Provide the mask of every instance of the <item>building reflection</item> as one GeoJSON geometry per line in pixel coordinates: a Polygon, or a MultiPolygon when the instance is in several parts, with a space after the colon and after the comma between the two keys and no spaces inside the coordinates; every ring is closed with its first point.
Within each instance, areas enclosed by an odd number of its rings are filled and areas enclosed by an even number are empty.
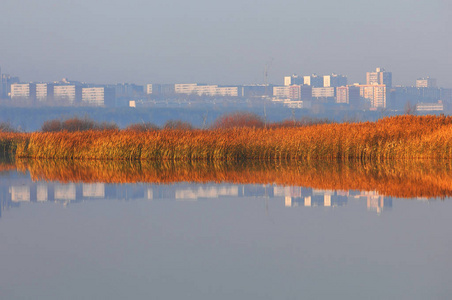
{"type": "Polygon", "coordinates": [[[340,191],[324,190],[315,189],[298,187],[281,187],[275,186],[275,195],[279,196],[284,197],[285,201],[285,206],[288,207],[304,206],[307,207],[337,207],[346,205],[348,200],[348,193],[344,193],[340,191]]]}
{"type": "Polygon", "coordinates": [[[386,210],[392,209],[392,198],[386,197],[383,196],[374,191],[365,191],[360,194],[361,195],[356,195],[355,198],[359,199],[363,199],[366,201],[367,205],[367,210],[375,212],[379,214],[386,210]]]}
{"type": "Polygon", "coordinates": [[[180,183],[167,185],[149,184],[123,184],[36,182],[22,178],[14,178],[4,182],[0,182],[0,218],[3,211],[12,207],[16,207],[25,202],[32,203],[54,202],[66,205],[79,202],[105,199],[126,200],[159,200],[196,201],[206,199],[261,197],[268,199],[274,199],[276,203],[289,207],[320,207],[331,208],[345,206],[352,199],[364,200],[368,210],[379,214],[392,207],[392,199],[381,195],[376,192],[354,191],[342,191],[324,190],[293,186],[222,184],[200,184],[180,183]]]}

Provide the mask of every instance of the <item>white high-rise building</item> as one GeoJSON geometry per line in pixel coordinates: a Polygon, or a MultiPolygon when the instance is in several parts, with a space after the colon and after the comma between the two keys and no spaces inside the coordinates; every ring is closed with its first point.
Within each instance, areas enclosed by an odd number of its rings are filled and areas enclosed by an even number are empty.
{"type": "Polygon", "coordinates": [[[17,84],[11,84],[11,99],[17,99],[32,100],[36,99],[36,84],[29,83],[23,84],[15,83],[17,84]]]}
{"type": "Polygon", "coordinates": [[[57,85],[55,86],[54,87],[54,97],[56,101],[66,101],[70,103],[80,102],[82,97],[82,89],[80,86],[74,85],[57,85]]]}
{"type": "Polygon", "coordinates": [[[146,94],[148,94],[148,95],[153,93],[153,85],[151,84],[147,84],[146,87],[146,94]]]}
{"type": "Polygon", "coordinates": [[[385,71],[385,69],[381,68],[376,68],[376,72],[368,72],[366,73],[366,77],[367,85],[386,85],[386,87],[392,87],[392,73],[390,72],[385,71]]]}
{"type": "Polygon", "coordinates": [[[175,84],[175,93],[184,94],[194,94],[200,96],[221,96],[238,97],[238,87],[220,87],[217,85],[200,85],[196,84],[175,84]]]}
{"type": "Polygon", "coordinates": [[[98,87],[93,87],[89,88],[82,88],[82,103],[95,106],[114,106],[115,102],[115,88],[98,87]]]}

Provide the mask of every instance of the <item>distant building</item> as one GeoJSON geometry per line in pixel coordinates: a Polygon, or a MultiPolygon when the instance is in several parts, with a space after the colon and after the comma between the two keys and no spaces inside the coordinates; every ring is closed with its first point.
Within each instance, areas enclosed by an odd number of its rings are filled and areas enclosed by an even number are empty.
{"type": "Polygon", "coordinates": [[[189,84],[175,84],[174,89],[175,89],[175,93],[182,94],[189,94],[194,93],[194,91],[197,86],[197,84],[196,83],[193,83],[189,84]]]}
{"type": "Polygon", "coordinates": [[[54,86],[53,84],[45,83],[37,83],[36,86],[36,99],[41,102],[52,100],[53,100],[54,90],[54,86]]]}
{"type": "Polygon", "coordinates": [[[358,105],[360,101],[360,88],[356,86],[346,86],[342,87],[337,87],[336,90],[336,103],[341,103],[354,105],[358,105]]]}
{"type": "Polygon", "coordinates": [[[1,86],[0,91],[1,89],[2,93],[0,96],[0,98],[1,98],[5,99],[10,97],[11,91],[11,85],[16,83],[20,83],[20,81],[19,77],[14,77],[7,74],[1,74],[1,78],[0,83],[1,81],[1,86]]]}
{"type": "Polygon", "coordinates": [[[442,111],[444,110],[444,106],[442,102],[443,101],[439,101],[435,103],[417,103],[416,106],[416,111],[421,112],[431,112],[438,111],[436,112],[442,111]]]}
{"type": "Polygon", "coordinates": [[[385,71],[385,69],[381,68],[376,68],[376,72],[367,72],[366,75],[366,79],[367,85],[385,85],[389,88],[392,87],[392,73],[390,72],[385,71]]]}
{"type": "Polygon", "coordinates": [[[175,84],[174,89],[176,94],[195,94],[199,96],[221,96],[238,97],[238,87],[220,87],[217,85],[199,85],[195,83],[193,84],[175,84]]]}
{"type": "Polygon", "coordinates": [[[115,89],[115,94],[117,98],[127,98],[140,97],[144,95],[144,86],[140,85],[125,83],[119,83],[113,86],[115,89]]]}
{"type": "Polygon", "coordinates": [[[15,100],[20,99],[34,101],[36,98],[36,84],[31,83],[27,83],[23,84],[15,83],[16,84],[11,84],[10,89],[11,89],[10,96],[11,94],[11,99],[15,100]]]}
{"type": "Polygon", "coordinates": [[[84,104],[96,106],[110,106],[110,107],[115,105],[115,89],[111,88],[101,87],[91,87],[89,88],[82,88],[82,103],[84,104]]]}
{"type": "Polygon", "coordinates": [[[428,77],[424,78],[421,78],[416,80],[416,87],[421,88],[435,88],[437,87],[437,83],[436,79],[428,77]]]}
{"type": "Polygon", "coordinates": [[[311,74],[313,75],[305,76],[303,78],[303,83],[304,85],[308,85],[312,87],[323,87],[324,81],[323,76],[319,76],[315,74],[311,74]]]}
{"type": "Polygon", "coordinates": [[[348,104],[349,102],[349,93],[347,85],[342,87],[337,87],[336,90],[336,103],[341,103],[348,104]]]}
{"type": "Polygon", "coordinates": [[[312,88],[312,97],[315,98],[334,98],[335,96],[335,88],[333,87],[320,87],[316,88],[312,88]]]}
{"type": "Polygon", "coordinates": [[[303,85],[301,86],[300,87],[300,100],[305,101],[311,101],[312,99],[312,86],[303,85]]]}
{"type": "Polygon", "coordinates": [[[234,97],[238,97],[238,91],[240,89],[236,86],[232,87],[217,87],[216,92],[215,90],[215,95],[222,96],[234,97]]]}
{"type": "Polygon", "coordinates": [[[371,108],[385,108],[386,106],[386,85],[384,84],[376,85],[378,84],[372,84],[368,85],[356,85],[354,86],[359,87],[360,93],[360,97],[361,97],[370,101],[370,104],[371,108]]]}
{"type": "Polygon", "coordinates": [[[347,84],[347,77],[342,75],[336,74],[332,73],[334,74],[323,76],[323,86],[326,87],[335,87],[346,86],[347,84]]]}
{"type": "Polygon", "coordinates": [[[241,92],[240,90],[239,95],[240,97],[251,98],[260,98],[268,96],[272,96],[271,95],[273,91],[272,86],[267,86],[263,84],[256,84],[252,85],[245,85],[241,86],[241,92]]]}
{"type": "Polygon", "coordinates": [[[289,86],[289,99],[294,100],[301,100],[301,85],[293,85],[289,86]]]}
{"type": "Polygon", "coordinates": [[[72,104],[74,103],[78,103],[81,101],[82,97],[82,87],[77,85],[55,85],[54,88],[54,97],[55,101],[68,102],[72,104]]]}
{"type": "Polygon", "coordinates": [[[274,86],[273,89],[273,97],[281,99],[286,99],[290,98],[290,86],[274,86]]]}
{"type": "Polygon", "coordinates": [[[146,87],[146,94],[149,95],[153,93],[153,85],[151,84],[147,84],[146,87]]]}
{"type": "Polygon", "coordinates": [[[304,83],[304,78],[295,74],[294,74],[290,76],[285,76],[284,79],[284,86],[297,85],[305,84],[304,83]]]}
{"type": "Polygon", "coordinates": [[[157,95],[161,95],[165,96],[172,95],[175,93],[175,85],[173,84],[152,84],[152,94],[157,95]]]}

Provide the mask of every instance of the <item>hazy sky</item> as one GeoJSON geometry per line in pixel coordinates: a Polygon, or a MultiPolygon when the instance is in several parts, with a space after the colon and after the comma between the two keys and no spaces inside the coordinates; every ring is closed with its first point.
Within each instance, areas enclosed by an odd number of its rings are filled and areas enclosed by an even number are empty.
{"type": "Polygon", "coordinates": [[[206,0],[126,0],[0,0],[0,64],[2,72],[18,76],[24,81],[52,81],[67,77],[73,80],[98,83],[117,82],[156,83],[195,82],[229,84],[250,83],[262,83],[264,66],[270,62],[269,79],[270,83],[282,84],[283,75],[316,73],[321,75],[333,72],[347,75],[350,82],[365,82],[365,72],[380,66],[393,73],[393,84],[413,85],[417,77],[429,76],[437,78],[440,86],[452,87],[451,35],[452,31],[452,0],[381,0],[377,1],[355,0],[279,0],[230,0],[226,1],[206,0]]]}

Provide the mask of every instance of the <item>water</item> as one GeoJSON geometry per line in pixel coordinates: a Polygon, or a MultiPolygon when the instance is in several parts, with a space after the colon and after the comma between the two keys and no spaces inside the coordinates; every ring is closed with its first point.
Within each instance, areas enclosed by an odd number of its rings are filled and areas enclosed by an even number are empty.
{"type": "Polygon", "coordinates": [[[270,183],[212,182],[201,180],[195,183],[173,181],[164,183],[140,182],[115,183],[110,180],[75,180],[73,171],[68,178],[53,174],[34,168],[22,168],[20,172],[12,168],[0,173],[0,197],[1,207],[0,230],[0,299],[332,299],[448,299],[452,294],[451,224],[452,200],[443,194],[433,197],[398,198],[384,195],[376,190],[355,190],[321,189],[318,183],[304,187],[270,183]]]}

